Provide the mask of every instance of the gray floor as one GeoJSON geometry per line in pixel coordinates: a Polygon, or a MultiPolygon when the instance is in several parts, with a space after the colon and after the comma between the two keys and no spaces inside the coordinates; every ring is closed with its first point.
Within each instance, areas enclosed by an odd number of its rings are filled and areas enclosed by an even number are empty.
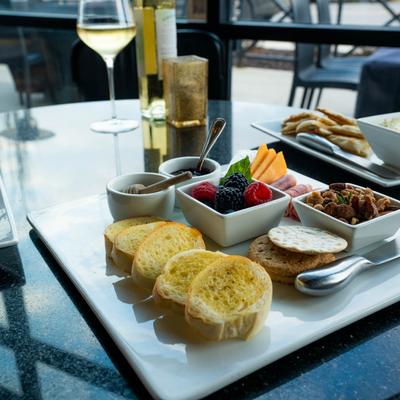
{"type": "MultiPolygon", "coordinates": [[[[235,100],[272,104],[286,105],[288,100],[292,79],[292,72],[279,70],[243,67],[243,68],[233,68],[232,97],[235,100]]],[[[353,115],[355,107],[356,96],[356,92],[348,90],[325,89],[322,95],[320,105],[348,115],[353,115]]],[[[298,89],[296,96],[296,100],[295,105],[299,106],[302,94],[302,90],[298,89]]]]}

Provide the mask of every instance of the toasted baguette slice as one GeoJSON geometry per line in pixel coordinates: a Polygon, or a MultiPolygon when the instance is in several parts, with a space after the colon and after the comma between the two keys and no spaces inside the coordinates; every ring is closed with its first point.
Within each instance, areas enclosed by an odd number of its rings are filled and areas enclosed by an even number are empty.
{"type": "Polygon", "coordinates": [[[127,228],[132,226],[150,223],[159,221],[163,220],[157,217],[147,216],[142,217],[138,217],[121,220],[113,223],[107,226],[105,230],[104,234],[106,253],[107,257],[111,257],[112,250],[115,236],[123,230],[127,228]]]}
{"type": "Polygon", "coordinates": [[[111,257],[117,267],[126,272],[131,274],[133,260],[135,253],[139,246],[148,235],[155,230],[167,222],[154,222],[151,223],[133,226],[125,229],[118,234],[114,239],[114,245],[111,253],[111,257]]]}
{"type": "Polygon", "coordinates": [[[178,312],[183,313],[187,298],[187,294],[189,286],[197,274],[210,265],[221,258],[227,256],[219,252],[215,252],[199,249],[192,249],[177,254],[168,260],[161,274],[157,279],[153,289],[153,295],[154,299],[158,304],[171,307],[178,312]]]}
{"type": "Polygon", "coordinates": [[[272,297],[272,283],[268,274],[259,264],[240,256],[227,256],[218,260],[198,274],[194,279],[189,288],[187,303],[185,309],[185,318],[188,323],[208,339],[219,340],[238,337],[243,339],[247,339],[255,335],[262,327],[270,309],[272,297]]]}
{"type": "Polygon", "coordinates": [[[152,232],[141,244],[135,253],[132,271],[132,279],[139,285],[149,288],[153,288],[156,279],[161,273],[168,260],[176,254],[186,250],[198,248],[205,249],[205,245],[201,233],[197,230],[176,222],[169,222],[152,232]]]}

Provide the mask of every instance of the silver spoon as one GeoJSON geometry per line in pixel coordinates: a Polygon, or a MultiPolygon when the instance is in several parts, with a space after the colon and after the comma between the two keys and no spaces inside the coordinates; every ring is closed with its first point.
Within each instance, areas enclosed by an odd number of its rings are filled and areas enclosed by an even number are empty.
{"type": "Polygon", "coordinates": [[[216,118],[213,122],[205,141],[204,145],[197,164],[196,169],[197,172],[201,172],[202,167],[205,159],[223,131],[226,125],[226,121],[222,118],[216,118]]]}

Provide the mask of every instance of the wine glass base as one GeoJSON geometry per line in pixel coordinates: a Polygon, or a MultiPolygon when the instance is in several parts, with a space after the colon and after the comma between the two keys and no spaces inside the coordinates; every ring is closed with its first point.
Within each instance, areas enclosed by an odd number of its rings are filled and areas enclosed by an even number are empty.
{"type": "Polygon", "coordinates": [[[139,123],[135,120],[121,119],[117,119],[112,119],[95,122],[90,125],[91,130],[97,133],[101,133],[114,134],[131,131],[136,129],[139,127],[139,123]]]}

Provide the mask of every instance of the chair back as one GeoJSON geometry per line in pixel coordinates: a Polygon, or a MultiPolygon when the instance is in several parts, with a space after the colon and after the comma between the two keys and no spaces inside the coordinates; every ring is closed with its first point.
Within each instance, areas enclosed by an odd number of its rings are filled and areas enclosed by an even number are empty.
{"type": "MultiPolygon", "coordinates": [[[[178,55],[189,55],[193,54],[209,59],[209,72],[208,93],[210,99],[229,99],[230,77],[228,70],[226,49],[219,37],[211,33],[199,30],[187,29],[178,31],[178,55]]],[[[71,53],[71,67],[73,80],[77,85],[84,100],[89,101],[103,100],[108,98],[108,90],[105,64],[101,57],[79,40],[74,43],[71,53]]],[[[134,39],[117,57],[115,63],[115,91],[117,99],[138,98],[138,87],[135,44],[134,39]]]]}
{"type": "MultiPolygon", "coordinates": [[[[314,44],[296,43],[295,71],[295,75],[296,74],[310,67],[315,65],[315,51],[316,47],[314,44]]],[[[312,24],[312,19],[310,9],[310,0],[292,0],[293,21],[296,23],[301,23],[312,24]]]]}
{"type": "MultiPolygon", "coordinates": [[[[330,0],[316,0],[317,5],[318,19],[319,23],[322,24],[331,24],[330,5],[330,0]]],[[[319,48],[319,59],[320,63],[329,57],[331,53],[331,46],[329,45],[320,45],[319,48]]]]}

